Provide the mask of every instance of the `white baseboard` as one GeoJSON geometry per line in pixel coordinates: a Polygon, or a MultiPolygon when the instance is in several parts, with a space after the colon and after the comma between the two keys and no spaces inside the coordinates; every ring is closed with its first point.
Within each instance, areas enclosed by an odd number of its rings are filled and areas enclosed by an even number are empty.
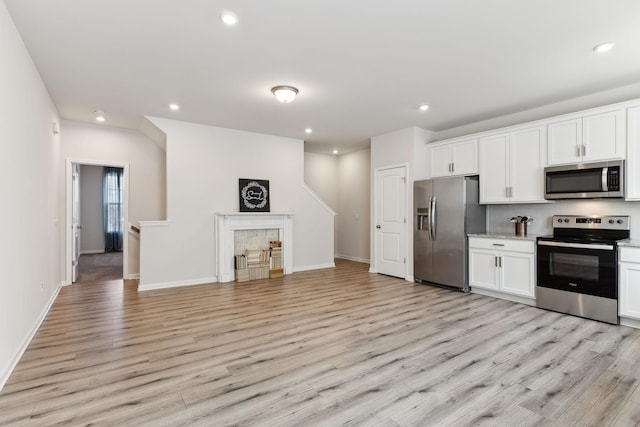
{"type": "Polygon", "coordinates": [[[80,253],[80,255],[91,254],[101,254],[105,253],[104,249],[100,250],[82,250],[80,253]]]}
{"type": "Polygon", "coordinates": [[[532,306],[536,306],[536,300],[531,298],[523,297],[484,289],[477,288],[471,287],[471,293],[473,293],[491,297],[498,298],[518,303],[520,303],[532,306]]]}
{"type": "Polygon", "coordinates": [[[139,279],[139,273],[129,273],[131,274],[127,274],[125,278],[127,280],[135,279],[139,279]]]}
{"type": "Polygon", "coordinates": [[[375,268],[371,267],[370,266],[369,273],[377,273],[377,270],[375,268]]]}
{"type": "Polygon", "coordinates": [[[2,373],[0,377],[0,391],[1,391],[12,373],[26,350],[45,319],[49,311],[56,299],[64,283],[60,283],[48,302],[40,314],[36,322],[23,341],[13,358],[6,372],[2,373]]]}
{"type": "Polygon", "coordinates": [[[620,325],[625,326],[636,328],[640,329],[640,320],[632,319],[630,318],[620,317],[620,325]]]}
{"type": "Polygon", "coordinates": [[[314,265],[306,266],[294,267],[293,270],[294,274],[296,272],[300,272],[314,270],[330,268],[335,268],[335,263],[330,263],[326,264],[314,265]]]}
{"type": "Polygon", "coordinates": [[[335,257],[336,258],[348,260],[363,263],[370,264],[370,260],[368,259],[361,258],[344,255],[336,254],[335,257]]]}
{"type": "Polygon", "coordinates": [[[184,281],[164,282],[140,285],[138,285],[138,292],[143,291],[163,289],[182,287],[189,286],[206,284],[217,283],[217,277],[210,277],[208,278],[203,278],[195,279],[184,281]]]}

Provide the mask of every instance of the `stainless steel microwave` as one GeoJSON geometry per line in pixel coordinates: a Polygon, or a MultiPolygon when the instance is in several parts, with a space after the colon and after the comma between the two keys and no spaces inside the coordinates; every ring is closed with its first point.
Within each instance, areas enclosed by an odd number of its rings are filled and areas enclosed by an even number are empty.
{"type": "Polygon", "coordinates": [[[615,161],[557,166],[545,168],[545,199],[569,199],[592,198],[622,198],[624,194],[624,160],[615,161]]]}

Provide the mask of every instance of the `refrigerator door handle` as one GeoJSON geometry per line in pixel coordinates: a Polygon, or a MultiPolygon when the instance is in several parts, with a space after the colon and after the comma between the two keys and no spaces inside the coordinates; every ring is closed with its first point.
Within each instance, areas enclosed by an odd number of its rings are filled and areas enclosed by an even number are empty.
{"type": "Polygon", "coordinates": [[[426,228],[425,228],[427,232],[428,238],[431,239],[431,202],[432,198],[433,197],[429,196],[427,212],[426,219],[426,228]]]}
{"type": "Polygon", "coordinates": [[[432,196],[430,200],[430,208],[429,223],[430,221],[429,227],[429,231],[431,239],[431,240],[435,240],[436,238],[436,197],[432,196]]]}

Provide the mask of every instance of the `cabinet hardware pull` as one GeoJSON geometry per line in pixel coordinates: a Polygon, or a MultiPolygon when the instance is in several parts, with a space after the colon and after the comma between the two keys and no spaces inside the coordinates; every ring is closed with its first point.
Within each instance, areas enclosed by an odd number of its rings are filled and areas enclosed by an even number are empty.
{"type": "Polygon", "coordinates": [[[496,246],[498,246],[503,247],[504,245],[505,244],[498,243],[494,243],[491,245],[496,246]]]}
{"type": "Polygon", "coordinates": [[[494,259],[495,267],[498,267],[498,257],[496,256],[494,256],[494,259]]]}
{"type": "Polygon", "coordinates": [[[586,156],[586,145],[582,145],[582,155],[585,156],[586,156]]]}
{"type": "Polygon", "coordinates": [[[577,145],[576,146],[576,156],[579,157],[581,156],[581,146],[577,145]]]}
{"type": "Polygon", "coordinates": [[[455,171],[455,163],[451,163],[451,172],[454,173],[455,171]]]}
{"type": "Polygon", "coordinates": [[[500,255],[499,260],[499,267],[502,268],[502,258],[500,255]]]}

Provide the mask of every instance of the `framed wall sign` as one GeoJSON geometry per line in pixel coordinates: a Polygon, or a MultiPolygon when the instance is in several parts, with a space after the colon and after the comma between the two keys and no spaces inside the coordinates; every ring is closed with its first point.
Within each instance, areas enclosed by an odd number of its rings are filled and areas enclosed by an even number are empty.
{"type": "Polygon", "coordinates": [[[239,212],[270,212],[269,195],[269,180],[245,179],[239,179],[239,199],[240,201],[239,212]]]}

